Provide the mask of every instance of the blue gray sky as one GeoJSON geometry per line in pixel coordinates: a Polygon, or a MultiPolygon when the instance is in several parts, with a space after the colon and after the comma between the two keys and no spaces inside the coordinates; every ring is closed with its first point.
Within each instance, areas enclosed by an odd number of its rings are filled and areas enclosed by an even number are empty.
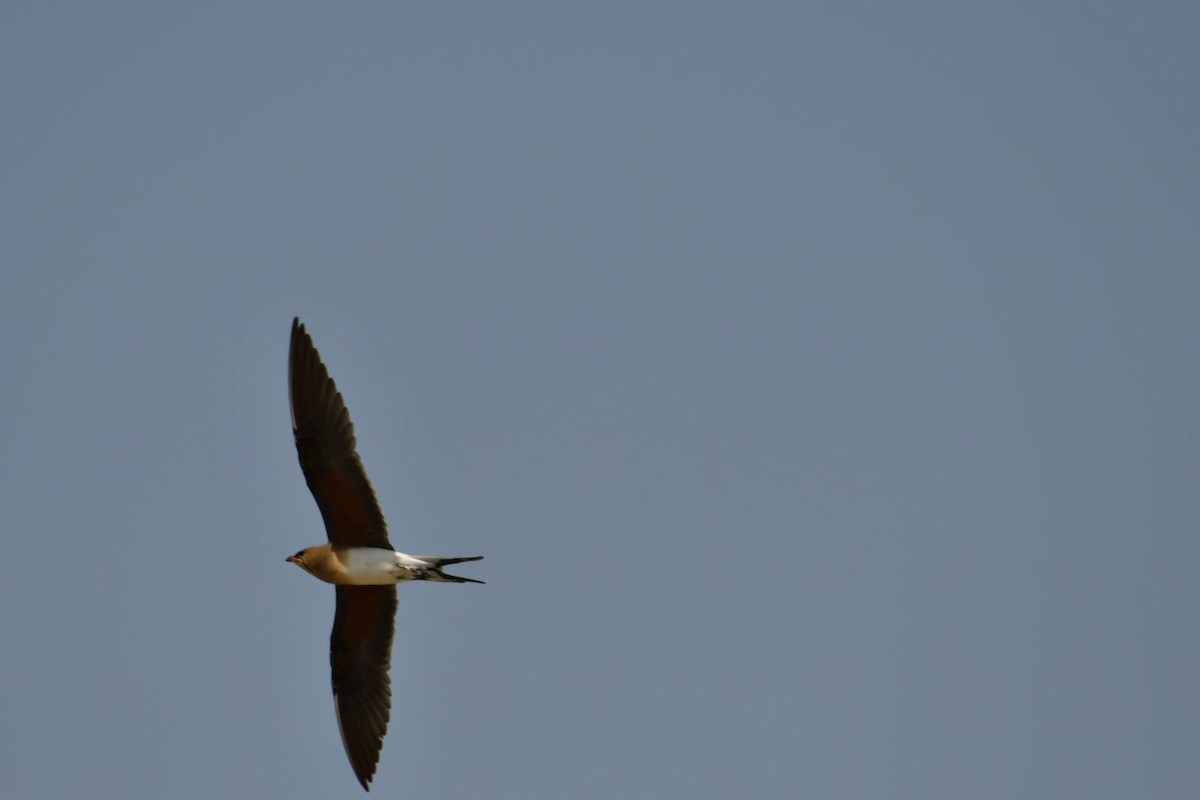
{"type": "Polygon", "coordinates": [[[320,798],[361,796],[337,737],[326,661],[334,592],[283,561],[325,535],[291,445],[285,379],[289,321],[302,317],[345,396],[395,544],[406,552],[487,556],[468,571],[487,586],[403,586],[394,659],[395,711],[372,794],[388,797],[1116,800],[1191,797],[1200,781],[1198,347],[1200,163],[1195,85],[1199,8],[1189,3],[712,2],[12,3],[0,28],[0,323],[4,410],[0,467],[5,556],[0,561],[0,773],[11,798],[320,798]]]}

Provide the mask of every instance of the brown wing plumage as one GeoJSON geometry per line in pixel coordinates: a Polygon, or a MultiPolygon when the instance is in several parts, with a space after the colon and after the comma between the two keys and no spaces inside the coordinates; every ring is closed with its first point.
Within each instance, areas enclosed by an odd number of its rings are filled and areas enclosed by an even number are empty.
{"type": "Polygon", "coordinates": [[[394,617],[398,605],[395,586],[338,586],[336,614],[331,640],[330,656],[335,707],[343,743],[355,774],[366,791],[374,774],[390,716],[390,682],[388,674],[394,629],[394,617]]]}
{"type": "Polygon", "coordinates": [[[304,327],[297,318],[292,325],[289,361],[289,385],[294,437],[303,473],[323,516],[329,541],[335,546],[367,546],[393,549],[388,539],[383,515],[357,453],[353,426],[343,400],[304,327]]]}

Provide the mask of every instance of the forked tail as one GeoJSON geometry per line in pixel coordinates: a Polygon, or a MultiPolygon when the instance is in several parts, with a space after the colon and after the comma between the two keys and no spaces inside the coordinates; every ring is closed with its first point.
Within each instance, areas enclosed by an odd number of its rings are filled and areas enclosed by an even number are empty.
{"type": "Polygon", "coordinates": [[[436,582],[471,583],[483,584],[484,581],[447,574],[442,571],[442,567],[454,564],[481,560],[483,556],[463,557],[446,557],[418,556],[421,560],[430,564],[430,569],[424,579],[436,582]]]}

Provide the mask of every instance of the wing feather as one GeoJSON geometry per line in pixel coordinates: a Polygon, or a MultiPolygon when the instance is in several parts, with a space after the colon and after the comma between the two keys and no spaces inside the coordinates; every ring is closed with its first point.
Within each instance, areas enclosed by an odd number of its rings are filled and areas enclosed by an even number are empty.
{"type": "Polygon", "coordinates": [[[294,436],[302,471],[324,519],[329,541],[336,546],[367,546],[393,549],[388,539],[384,517],[357,452],[353,426],[343,400],[304,327],[297,318],[293,320],[289,359],[289,392],[294,436]]]}
{"type": "Polygon", "coordinates": [[[369,789],[369,783],[374,775],[390,717],[390,681],[388,673],[394,632],[394,617],[398,605],[395,586],[336,586],[337,601],[330,653],[335,709],[344,746],[354,772],[364,789],[369,789]]]}

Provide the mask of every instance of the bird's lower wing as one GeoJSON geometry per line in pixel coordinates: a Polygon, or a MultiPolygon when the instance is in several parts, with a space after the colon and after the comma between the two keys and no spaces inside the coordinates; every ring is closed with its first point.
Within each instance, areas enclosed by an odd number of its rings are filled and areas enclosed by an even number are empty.
{"type": "Polygon", "coordinates": [[[337,601],[330,656],[335,707],[343,743],[355,774],[365,790],[374,774],[390,716],[390,687],[389,670],[397,599],[396,588],[392,586],[343,586],[336,586],[337,601]]]}

